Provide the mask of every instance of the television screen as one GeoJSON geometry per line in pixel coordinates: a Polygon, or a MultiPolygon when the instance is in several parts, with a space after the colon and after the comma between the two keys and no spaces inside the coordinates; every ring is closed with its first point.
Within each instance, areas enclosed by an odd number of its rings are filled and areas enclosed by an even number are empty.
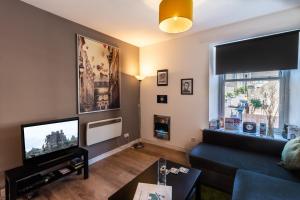
{"type": "Polygon", "coordinates": [[[56,122],[42,123],[31,125],[22,125],[23,138],[24,150],[24,159],[28,159],[33,158],[50,153],[61,150],[76,146],[78,146],[79,122],[78,118],[73,118],[73,119],[57,121],[56,122]]]}

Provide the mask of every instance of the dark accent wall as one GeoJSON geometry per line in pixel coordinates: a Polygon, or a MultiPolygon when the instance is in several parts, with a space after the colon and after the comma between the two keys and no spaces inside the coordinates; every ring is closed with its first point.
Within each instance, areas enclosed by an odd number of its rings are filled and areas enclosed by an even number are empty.
{"type": "MultiPolygon", "coordinates": [[[[139,82],[132,76],[138,73],[139,59],[139,48],[109,36],[51,14],[16,0],[1,0],[0,5],[0,120],[0,171],[17,166],[22,164],[21,150],[20,124],[77,116],[77,89],[76,46],[76,33],[83,35],[120,48],[121,82],[121,110],[79,115],[81,123],[81,145],[85,147],[85,126],[86,122],[122,116],[123,118],[123,133],[130,132],[130,141],[139,138],[139,121],[138,114],[139,92],[139,82]]],[[[124,137],[120,137],[89,147],[90,157],[94,157],[129,142],[124,137]]],[[[107,19],[94,19],[98,21],[107,19]]]]}

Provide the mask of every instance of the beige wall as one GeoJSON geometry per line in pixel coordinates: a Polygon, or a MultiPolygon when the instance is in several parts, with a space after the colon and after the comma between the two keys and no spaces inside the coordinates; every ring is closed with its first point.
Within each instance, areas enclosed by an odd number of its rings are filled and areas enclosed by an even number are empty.
{"type": "Polygon", "coordinates": [[[151,76],[147,78],[142,82],[141,91],[141,107],[142,111],[141,128],[141,137],[146,140],[159,144],[168,145],[171,147],[179,149],[190,149],[195,143],[190,140],[195,137],[197,141],[201,141],[201,129],[208,127],[209,111],[209,53],[211,44],[242,39],[282,31],[293,29],[300,28],[300,8],[295,9],[242,22],[229,25],[203,32],[200,32],[194,35],[179,39],[175,39],[150,46],[144,47],[140,49],[140,59],[141,71],[151,76]],[[153,114],[162,114],[171,116],[171,141],[167,142],[155,139],[153,136],[153,114]],[[180,95],[180,78],[194,78],[194,96],[184,96],[180,95]],[[169,86],[165,87],[156,87],[156,69],[169,69],[169,86]],[[166,105],[156,103],[156,94],[168,94],[169,103],[166,105]]]}
{"type": "MultiPolygon", "coordinates": [[[[76,33],[116,46],[120,47],[120,63],[122,72],[121,81],[121,110],[80,115],[81,127],[81,145],[85,147],[85,126],[86,122],[121,116],[123,117],[123,133],[130,132],[130,141],[139,138],[139,120],[138,116],[139,90],[139,83],[133,76],[139,72],[139,49],[124,42],[74,23],[28,5],[17,0],[1,0],[0,13],[0,95],[0,171],[22,164],[21,153],[21,141],[20,124],[28,123],[74,116],[77,116],[77,90],[76,45],[76,33]]],[[[90,157],[94,157],[128,142],[123,136],[89,147],[90,157]]]]}

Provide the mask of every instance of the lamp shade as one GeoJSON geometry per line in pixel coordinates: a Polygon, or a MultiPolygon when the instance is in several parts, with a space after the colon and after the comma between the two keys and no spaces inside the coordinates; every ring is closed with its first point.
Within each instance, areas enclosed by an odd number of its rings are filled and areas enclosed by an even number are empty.
{"type": "Polygon", "coordinates": [[[140,75],[136,75],[135,78],[139,81],[141,81],[147,77],[140,75]]]}
{"type": "Polygon", "coordinates": [[[169,33],[179,33],[184,32],[188,30],[192,27],[193,21],[193,0],[162,0],[159,7],[159,28],[163,31],[169,33]]]}

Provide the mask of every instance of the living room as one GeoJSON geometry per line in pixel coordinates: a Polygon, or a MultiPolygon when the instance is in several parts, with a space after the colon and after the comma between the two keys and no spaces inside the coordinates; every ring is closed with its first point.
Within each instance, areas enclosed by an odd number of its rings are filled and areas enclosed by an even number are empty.
{"type": "Polygon", "coordinates": [[[0,51],[0,177],[1,199],[138,199],[137,194],[144,190],[150,194],[146,199],[293,199],[298,199],[300,182],[300,121],[298,97],[300,90],[299,48],[300,0],[268,0],[264,1],[222,0],[123,0],[115,1],[93,0],[87,2],[75,0],[2,0],[0,5],[1,43],[3,47],[0,51]]]}

